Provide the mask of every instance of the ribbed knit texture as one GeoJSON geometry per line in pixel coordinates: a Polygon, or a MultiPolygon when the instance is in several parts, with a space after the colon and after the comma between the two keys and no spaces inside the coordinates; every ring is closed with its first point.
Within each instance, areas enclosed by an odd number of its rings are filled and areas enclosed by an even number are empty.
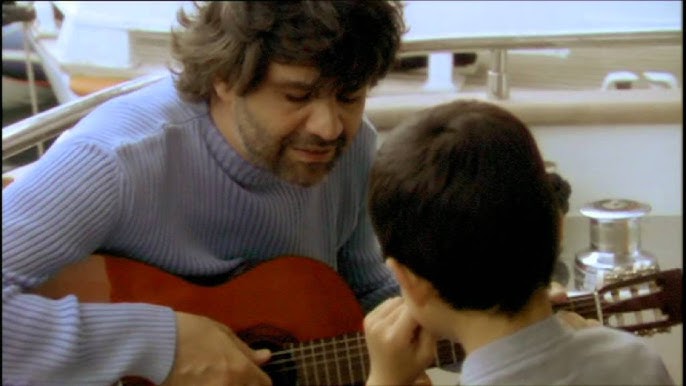
{"type": "Polygon", "coordinates": [[[145,376],[158,383],[164,380],[173,363],[175,344],[175,316],[170,308],[140,304],[81,304],[73,295],[56,301],[26,294],[26,290],[38,285],[64,266],[100,250],[147,262],[181,275],[210,275],[226,272],[246,260],[255,262],[282,255],[308,256],[325,262],[345,277],[366,311],[399,290],[383,263],[366,210],[367,175],[375,152],[376,133],[366,119],[355,138],[324,182],[308,189],[287,183],[241,158],[222,136],[211,120],[206,103],[188,104],[179,99],[169,78],[152,86],[101,105],[53,145],[29,173],[3,190],[2,216],[3,302],[2,353],[3,385],[108,385],[125,374],[145,376]]]}

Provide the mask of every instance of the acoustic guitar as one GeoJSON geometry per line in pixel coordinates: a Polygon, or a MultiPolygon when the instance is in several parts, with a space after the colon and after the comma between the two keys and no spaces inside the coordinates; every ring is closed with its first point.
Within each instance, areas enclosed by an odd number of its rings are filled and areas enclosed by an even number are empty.
{"type": "MultiPolygon", "coordinates": [[[[82,301],[137,302],[165,305],[179,311],[203,315],[230,326],[252,348],[270,348],[273,356],[263,368],[277,385],[363,385],[368,373],[368,356],[362,329],[363,313],[352,291],[338,274],[328,266],[314,259],[294,256],[283,256],[259,264],[227,280],[203,284],[165,272],[153,266],[130,259],[97,255],[105,278],[98,284],[74,290],[63,285],[43,288],[40,293],[54,298],[82,291],[82,301]]],[[[671,326],[681,323],[682,270],[675,269],[666,271],[629,273],[619,277],[619,281],[607,285],[595,292],[570,296],[568,302],[556,305],[556,309],[568,309],[585,317],[599,319],[606,325],[641,334],[663,332],[671,326]]],[[[447,341],[438,341],[434,366],[443,367],[461,363],[465,355],[460,345],[447,341]]],[[[150,381],[137,377],[126,377],[119,383],[125,385],[152,385],[150,381]]]]}

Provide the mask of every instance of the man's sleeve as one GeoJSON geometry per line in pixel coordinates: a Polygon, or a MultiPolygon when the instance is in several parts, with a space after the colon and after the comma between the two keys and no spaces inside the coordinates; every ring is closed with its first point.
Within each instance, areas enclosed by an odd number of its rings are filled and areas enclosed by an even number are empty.
{"type": "Polygon", "coordinates": [[[126,373],[147,377],[158,384],[163,381],[172,365],[175,349],[175,315],[171,309],[143,304],[108,304],[80,303],[74,295],[54,300],[27,293],[65,266],[86,257],[95,251],[116,225],[121,215],[121,170],[116,157],[95,145],[72,142],[53,146],[28,173],[3,190],[2,215],[2,276],[3,298],[2,321],[2,384],[91,385],[110,384],[126,373]]]}

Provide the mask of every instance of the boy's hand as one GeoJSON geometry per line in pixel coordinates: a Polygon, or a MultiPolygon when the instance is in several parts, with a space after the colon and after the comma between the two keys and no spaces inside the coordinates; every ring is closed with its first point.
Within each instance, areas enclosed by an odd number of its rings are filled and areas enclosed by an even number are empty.
{"type": "Polygon", "coordinates": [[[426,378],[424,373],[435,358],[435,351],[436,339],[423,329],[411,316],[401,297],[395,297],[385,301],[365,317],[364,324],[365,335],[370,358],[370,373],[366,385],[409,385],[420,379],[426,378]]]}
{"type": "MultiPolygon", "coordinates": [[[[577,329],[600,326],[601,324],[597,319],[586,319],[576,313],[569,311],[558,311],[558,316],[568,324],[577,329]]],[[[562,303],[569,300],[568,299],[566,288],[559,283],[555,282],[552,282],[548,292],[550,299],[553,304],[558,303],[562,303]]]]}

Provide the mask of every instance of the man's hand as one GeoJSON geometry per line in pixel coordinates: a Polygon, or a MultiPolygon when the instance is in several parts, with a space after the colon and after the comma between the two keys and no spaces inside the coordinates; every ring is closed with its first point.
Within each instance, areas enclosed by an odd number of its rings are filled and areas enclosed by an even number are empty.
{"type": "MultiPolygon", "coordinates": [[[[569,311],[558,311],[558,317],[576,329],[600,326],[601,324],[597,319],[586,319],[576,313],[569,311]]],[[[568,300],[566,288],[557,282],[552,282],[549,291],[549,296],[552,303],[562,303],[568,300]]]]}
{"type": "Polygon", "coordinates": [[[425,370],[435,358],[435,351],[436,339],[423,329],[411,316],[401,297],[396,297],[387,300],[372,311],[365,317],[364,328],[370,359],[370,372],[367,385],[410,385],[419,380],[426,380],[425,370]]]}
{"type": "Polygon", "coordinates": [[[177,329],[177,345],[174,365],[162,386],[209,385],[219,385],[223,386],[232,385],[271,385],[271,379],[258,367],[270,359],[270,352],[266,350],[253,350],[243,342],[226,326],[205,317],[176,311],[177,329]]]}

